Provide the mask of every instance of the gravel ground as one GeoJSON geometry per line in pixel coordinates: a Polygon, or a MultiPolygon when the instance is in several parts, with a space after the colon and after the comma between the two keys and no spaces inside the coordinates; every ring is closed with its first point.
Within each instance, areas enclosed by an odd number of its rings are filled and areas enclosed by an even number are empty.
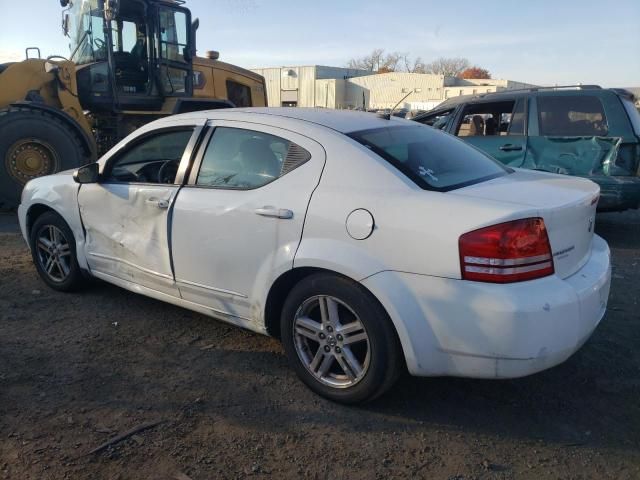
{"type": "Polygon", "coordinates": [[[613,251],[614,275],[608,314],[588,343],[564,365],[530,377],[509,381],[402,378],[393,391],[365,407],[343,407],[321,399],[306,389],[288,368],[279,342],[101,283],[90,284],[80,295],[51,292],[38,278],[27,251],[9,216],[0,218],[0,358],[0,479],[139,479],[324,478],[535,479],[640,479],[640,314],[640,212],[600,215],[596,230],[609,241],[613,251]],[[162,422],[95,453],[88,453],[115,436],[150,422],[162,422]]]}

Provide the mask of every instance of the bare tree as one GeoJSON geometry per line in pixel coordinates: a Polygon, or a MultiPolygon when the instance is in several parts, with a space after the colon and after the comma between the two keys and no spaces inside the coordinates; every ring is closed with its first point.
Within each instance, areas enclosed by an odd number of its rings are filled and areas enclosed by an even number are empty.
{"type": "Polygon", "coordinates": [[[383,57],[382,64],[378,70],[378,72],[382,73],[400,71],[401,69],[401,61],[403,57],[403,54],[396,52],[391,52],[383,57]]]}
{"type": "Polygon", "coordinates": [[[377,73],[397,72],[402,71],[412,73],[425,73],[452,76],[457,76],[470,67],[469,61],[465,58],[440,58],[426,65],[419,56],[414,59],[407,53],[393,52],[386,54],[384,49],[374,49],[370,54],[362,57],[351,59],[347,64],[349,68],[366,70],[377,73]]]}
{"type": "Polygon", "coordinates": [[[351,59],[348,63],[348,67],[356,69],[368,70],[372,72],[377,72],[382,64],[383,63],[384,51],[383,49],[374,49],[371,54],[363,57],[351,59]]]}
{"type": "Polygon", "coordinates": [[[404,54],[397,52],[391,52],[386,55],[384,49],[374,49],[370,54],[363,57],[351,59],[348,63],[349,68],[368,70],[372,72],[384,73],[389,72],[399,71],[404,54]]]}
{"type": "Polygon", "coordinates": [[[409,73],[425,73],[425,65],[420,57],[416,57],[415,59],[411,60],[410,56],[406,52],[402,57],[402,61],[404,66],[404,70],[409,73]]]}
{"type": "Polygon", "coordinates": [[[441,57],[426,65],[424,69],[426,73],[449,76],[453,77],[457,76],[471,65],[466,58],[449,58],[441,57]]]}

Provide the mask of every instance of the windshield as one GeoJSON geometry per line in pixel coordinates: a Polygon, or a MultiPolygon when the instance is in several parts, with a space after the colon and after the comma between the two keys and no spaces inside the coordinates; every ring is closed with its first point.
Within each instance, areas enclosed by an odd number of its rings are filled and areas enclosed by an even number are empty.
{"type": "Polygon", "coordinates": [[[351,133],[349,136],[390,162],[422,188],[431,190],[446,191],[477,183],[508,174],[510,170],[475,148],[452,136],[425,126],[392,126],[351,133]]]}
{"type": "Polygon", "coordinates": [[[636,135],[640,136],[640,112],[636,108],[632,101],[626,98],[622,98],[622,102],[626,110],[632,124],[636,135]]]}
{"type": "Polygon", "coordinates": [[[104,33],[103,14],[103,0],[82,0],[73,2],[68,12],[69,18],[69,34],[70,40],[71,60],[80,65],[99,61],[107,60],[107,44],[104,33]]]}

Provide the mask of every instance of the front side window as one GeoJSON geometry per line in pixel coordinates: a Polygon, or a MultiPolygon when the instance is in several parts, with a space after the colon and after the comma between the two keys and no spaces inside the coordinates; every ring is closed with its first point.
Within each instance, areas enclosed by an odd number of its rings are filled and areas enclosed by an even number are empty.
{"type": "Polygon", "coordinates": [[[608,134],[608,128],[605,113],[601,102],[596,96],[590,95],[550,95],[538,97],[539,132],[541,136],[603,136],[608,134]]]}
{"type": "Polygon", "coordinates": [[[473,104],[465,107],[462,118],[456,129],[456,134],[461,137],[472,136],[489,136],[520,135],[524,135],[524,111],[522,99],[519,101],[507,101],[473,104]]]}
{"type": "Polygon", "coordinates": [[[447,191],[505,175],[511,171],[475,148],[453,137],[422,126],[391,126],[352,133],[349,136],[390,162],[422,188],[432,190],[447,191]]]}
{"type": "Polygon", "coordinates": [[[180,161],[193,133],[193,129],[188,129],[162,132],[143,139],[132,147],[116,157],[114,161],[109,164],[107,176],[107,180],[121,182],[152,183],[174,184],[180,161]]]}
{"type": "Polygon", "coordinates": [[[451,114],[453,111],[453,109],[439,112],[428,115],[416,121],[425,125],[427,125],[437,129],[442,129],[446,126],[451,114]]]}
{"type": "Polygon", "coordinates": [[[189,68],[189,57],[185,57],[189,52],[188,38],[189,20],[187,14],[182,11],[162,7],[159,11],[159,52],[160,60],[159,77],[162,90],[165,95],[172,95],[181,96],[188,92],[190,87],[191,75],[189,68]]]}
{"type": "Polygon", "coordinates": [[[102,3],[97,0],[88,0],[81,2],[74,2],[69,11],[69,27],[70,46],[72,55],[71,58],[75,63],[80,65],[99,61],[103,61],[107,59],[107,41],[104,32],[103,14],[102,3]]]}
{"type": "Polygon", "coordinates": [[[217,127],[212,135],[204,155],[196,181],[197,185],[202,186],[239,189],[254,189],[267,184],[307,161],[310,157],[309,153],[297,145],[280,137],[261,132],[237,128],[217,127]]]}
{"type": "Polygon", "coordinates": [[[170,9],[160,9],[160,54],[163,59],[172,61],[185,62],[184,54],[184,50],[187,46],[187,17],[184,12],[170,9]]]}
{"type": "Polygon", "coordinates": [[[160,79],[162,83],[162,87],[165,94],[169,95],[182,94],[186,92],[187,78],[189,74],[187,70],[177,68],[173,68],[165,65],[161,65],[160,69],[160,79]]]}
{"type": "Polygon", "coordinates": [[[145,40],[146,40],[145,34],[140,30],[138,25],[132,21],[114,21],[111,22],[112,37],[114,44],[114,52],[128,52],[133,54],[137,54],[138,50],[145,49],[144,53],[146,54],[145,40]]]}
{"type": "Polygon", "coordinates": [[[249,107],[252,105],[251,100],[251,89],[247,86],[239,83],[232,80],[227,80],[226,83],[228,99],[237,107],[249,107]]]}

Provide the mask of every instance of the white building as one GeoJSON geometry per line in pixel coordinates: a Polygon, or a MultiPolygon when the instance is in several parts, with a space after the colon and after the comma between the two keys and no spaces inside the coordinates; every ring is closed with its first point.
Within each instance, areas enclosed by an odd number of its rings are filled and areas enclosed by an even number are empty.
{"type": "Polygon", "coordinates": [[[299,66],[251,69],[265,78],[268,102],[268,106],[287,106],[341,108],[337,106],[342,100],[342,94],[345,80],[351,77],[370,74],[371,71],[313,65],[315,66],[299,66]],[[337,91],[339,99],[335,100],[337,91]]]}
{"type": "Polygon", "coordinates": [[[500,90],[531,87],[535,85],[507,80],[481,79],[468,80],[439,75],[397,72],[373,74],[369,71],[327,66],[292,66],[255,69],[253,71],[265,77],[268,101],[269,106],[319,107],[345,109],[377,109],[392,108],[405,97],[398,107],[414,110],[427,110],[433,108],[446,99],[454,96],[492,92],[500,90]]]}

